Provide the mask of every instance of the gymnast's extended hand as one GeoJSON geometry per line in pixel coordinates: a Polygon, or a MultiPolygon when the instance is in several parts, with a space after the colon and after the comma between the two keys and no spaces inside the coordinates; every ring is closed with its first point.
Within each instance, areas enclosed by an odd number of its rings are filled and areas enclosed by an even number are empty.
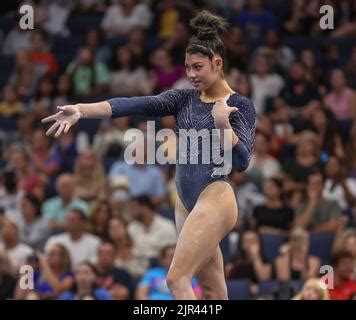
{"type": "Polygon", "coordinates": [[[81,117],[80,109],[75,105],[67,105],[65,106],[61,106],[57,107],[59,111],[55,114],[41,120],[41,122],[44,123],[55,121],[55,123],[47,130],[46,135],[50,135],[52,133],[58,128],[57,132],[55,134],[56,138],[60,136],[62,132],[67,133],[70,127],[76,123],[81,117]]]}

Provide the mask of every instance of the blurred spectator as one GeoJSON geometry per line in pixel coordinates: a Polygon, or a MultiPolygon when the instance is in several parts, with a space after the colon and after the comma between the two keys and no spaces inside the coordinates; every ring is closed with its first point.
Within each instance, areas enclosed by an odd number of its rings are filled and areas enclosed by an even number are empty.
{"type": "Polygon", "coordinates": [[[172,245],[176,243],[177,237],[176,230],[173,222],[170,220],[161,216],[155,212],[155,208],[149,197],[145,196],[139,196],[132,198],[130,211],[134,220],[128,224],[128,231],[133,241],[134,247],[134,254],[141,257],[145,258],[147,262],[157,259],[162,248],[167,245],[172,245]]]}
{"type": "Polygon", "coordinates": [[[94,262],[95,261],[97,249],[100,243],[100,239],[94,235],[90,234],[85,231],[87,219],[86,215],[79,209],[73,209],[68,211],[66,221],[66,232],[56,235],[50,237],[47,242],[45,246],[45,251],[48,252],[52,245],[57,244],[61,244],[66,247],[70,255],[71,259],[72,267],[76,267],[79,262],[87,260],[94,262]]]}
{"type": "Polygon", "coordinates": [[[322,81],[321,76],[322,71],[318,65],[317,64],[315,52],[311,49],[303,49],[300,54],[299,58],[301,62],[304,66],[306,70],[306,80],[310,83],[319,84],[317,83],[322,81]]]}
{"type": "Polygon", "coordinates": [[[334,154],[342,158],[344,156],[344,152],[342,143],[341,138],[337,130],[334,122],[334,118],[331,111],[319,108],[312,111],[311,120],[312,129],[317,133],[320,143],[322,157],[334,154]]]}
{"type": "Polygon", "coordinates": [[[111,181],[110,186],[111,187],[109,200],[112,207],[114,211],[114,215],[122,218],[126,223],[132,220],[130,212],[130,188],[129,183],[127,177],[123,176],[117,176],[111,181]]]}
{"type": "Polygon", "coordinates": [[[58,298],[58,300],[113,300],[111,295],[105,288],[96,286],[97,275],[95,267],[91,263],[84,261],[78,264],[75,268],[75,282],[71,289],[61,294],[58,298]]]}
{"type": "Polygon", "coordinates": [[[37,84],[38,80],[42,74],[31,60],[30,55],[27,49],[23,48],[19,48],[16,52],[15,60],[15,64],[11,75],[9,81],[9,83],[15,87],[19,96],[23,99],[29,99],[37,88],[37,84]]]}
{"type": "Polygon", "coordinates": [[[353,270],[353,258],[350,252],[340,251],[334,254],[331,261],[331,265],[333,268],[333,288],[329,288],[330,300],[348,300],[356,291],[356,280],[351,278],[353,270]]]}
{"type": "Polygon", "coordinates": [[[28,299],[29,294],[33,292],[37,294],[39,298],[43,300],[48,299],[54,299],[63,292],[69,290],[72,286],[74,282],[73,275],[71,271],[71,263],[69,254],[66,248],[60,244],[54,244],[45,255],[37,250],[36,255],[29,257],[31,258],[30,262],[35,264],[34,283],[34,290],[23,289],[18,286],[16,292],[16,299],[28,299]]]}
{"type": "Polygon", "coordinates": [[[269,62],[271,69],[283,74],[286,73],[289,68],[296,58],[294,53],[292,49],[287,46],[282,44],[279,37],[277,32],[274,30],[269,30],[266,35],[265,41],[265,45],[257,48],[252,57],[252,61],[256,61],[256,57],[265,56],[269,62]]]}
{"type": "Polygon", "coordinates": [[[10,85],[6,85],[3,90],[3,99],[0,103],[0,116],[14,116],[23,106],[21,100],[20,100],[16,91],[15,87],[14,87],[10,85]]]}
{"type": "Polygon", "coordinates": [[[301,290],[297,295],[293,297],[293,300],[329,300],[329,295],[328,290],[322,287],[321,284],[321,280],[318,278],[312,278],[308,280],[307,280],[303,286],[301,290]]]}
{"type": "Polygon", "coordinates": [[[30,46],[31,42],[31,37],[32,33],[31,30],[22,30],[19,23],[16,23],[14,27],[7,35],[4,40],[3,47],[3,54],[6,55],[15,55],[21,47],[22,48],[27,48],[30,46]]]}
{"type": "Polygon", "coordinates": [[[115,52],[114,59],[114,68],[110,75],[110,94],[117,96],[138,96],[150,93],[148,88],[147,83],[148,78],[146,70],[142,67],[137,65],[137,62],[134,58],[132,53],[128,47],[118,47],[115,52]]]}
{"type": "Polygon", "coordinates": [[[45,183],[49,182],[50,179],[53,178],[60,168],[61,163],[59,157],[53,153],[51,148],[52,142],[51,138],[45,134],[45,131],[41,128],[36,128],[33,134],[31,141],[31,145],[28,149],[29,154],[31,161],[31,163],[36,171],[42,178],[45,183]]]}
{"type": "Polygon", "coordinates": [[[356,229],[354,228],[348,228],[338,233],[334,241],[333,248],[333,253],[338,253],[336,252],[344,251],[349,252],[352,256],[353,262],[353,266],[352,279],[356,279],[356,229]]]}
{"type": "Polygon", "coordinates": [[[33,168],[30,164],[30,160],[29,155],[25,147],[21,145],[12,145],[9,150],[8,155],[8,163],[15,172],[18,182],[19,189],[28,194],[30,193],[36,196],[40,200],[44,200],[44,185],[42,180],[40,176],[35,172],[33,168]]]}
{"type": "Polygon", "coordinates": [[[135,255],[132,239],[128,232],[127,228],[127,224],[120,217],[115,217],[110,220],[108,229],[110,241],[112,241],[114,245],[115,249],[115,267],[121,268],[125,270],[137,281],[143,275],[146,270],[147,266],[147,261],[142,257],[135,255]]]}
{"type": "Polygon", "coordinates": [[[105,32],[107,37],[110,38],[127,35],[129,31],[133,28],[138,26],[140,27],[147,28],[151,25],[152,15],[150,8],[144,3],[139,3],[135,0],[123,0],[118,3],[112,3],[110,7],[106,11],[104,17],[101,23],[101,27],[105,32]]]}
{"type": "Polygon", "coordinates": [[[5,218],[2,222],[0,233],[0,250],[5,250],[11,262],[12,266],[16,272],[26,263],[28,256],[33,255],[33,249],[29,246],[21,242],[20,243],[20,238],[18,226],[14,222],[7,218],[5,218]]]}
{"type": "Polygon", "coordinates": [[[107,8],[105,2],[105,0],[79,0],[74,2],[76,5],[74,9],[75,13],[79,13],[81,15],[87,15],[100,14],[106,10],[107,8]]]}
{"type": "Polygon", "coordinates": [[[172,57],[168,51],[162,47],[155,50],[152,54],[151,58],[151,62],[154,68],[152,74],[150,82],[151,83],[147,86],[156,92],[161,92],[171,88],[175,82],[184,76],[184,69],[182,65],[174,64],[172,57]]]}
{"type": "Polygon", "coordinates": [[[78,58],[70,63],[67,68],[66,72],[69,76],[72,81],[73,87],[73,92],[76,97],[88,98],[100,94],[107,92],[107,86],[109,82],[109,73],[105,64],[99,62],[95,62],[94,58],[94,54],[92,50],[88,47],[84,47],[81,51],[78,58]]]}
{"type": "Polygon", "coordinates": [[[258,184],[262,181],[262,179],[270,178],[277,175],[280,170],[280,166],[279,162],[268,154],[268,149],[270,144],[269,142],[269,138],[265,135],[260,132],[256,132],[255,141],[254,152],[252,155],[251,161],[247,170],[247,173],[251,176],[255,176],[258,184]]]}
{"type": "Polygon", "coordinates": [[[331,155],[328,160],[326,166],[326,179],[324,188],[323,193],[323,197],[328,200],[332,200],[337,201],[340,207],[344,211],[351,208],[355,205],[356,201],[356,179],[351,177],[346,177],[346,168],[344,160],[334,155],[331,155]]]}
{"type": "Polygon", "coordinates": [[[258,43],[262,41],[268,31],[276,29],[276,22],[274,16],[268,11],[263,9],[263,2],[260,0],[248,0],[248,9],[244,10],[233,19],[233,25],[237,26],[243,30],[244,34],[250,42],[258,43]]]}
{"type": "Polygon", "coordinates": [[[54,98],[52,107],[54,108],[58,106],[67,105],[65,104],[70,104],[72,100],[72,91],[71,82],[69,76],[65,74],[62,74],[58,79],[56,87],[56,93],[55,98],[54,98]]]}
{"type": "Polygon", "coordinates": [[[149,57],[147,54],[148,51],[150,51],[146,46],[145,41],[146,37],[146,33],[144,29],[140,27],[136,27],[132,29],[128,35],[128,39],[126,45],[125,45],[131,52],[138,66],[143,66],[146,70],[149,66],[149,57]]]}
{"type": "Polygon", "coordinates": [[[74,168],[74,176],[75,190],[74,192],[75,196],[79,198],[88,202],[91,202],[97,198],[105,196],[107,192],[107,182],[105,174],[104,169],[94,150],[92,149],[86,149],[76,158],[74,168]]]}
{"type": "Polygon", "coordinates": [[[351,55],[349,59],[344,68],[346,71],[346,77],[351,88],[356,89],[356,45],[354,45],[352,49],[351,55]]]}
{"type": "Polygon", "coordinates": [[[132,159],[134,160],[138,159],[133,165],[129,164],[125,161],[117,161],[113,163],[109,171],[109,177],[112,181],[118,175],[127,177],[129,182],[130,190],[130,196],[136,196],[144,194],[149,196],[156,205],[163,202],[165,195],[165,187],[162,174],[159,168],[155,165],[142,164],[136,163],[141,159],[146,162],[147,156],[147,140],[143,141],[135,142],[132,146],[136,152],[136,159],[132,159]]]}
{"type": "Polygon", "coordinates": [[[157,32],[159,37],[164,38],[168,38],[173,35],[175,25],[177,21],[178,21],[180,17],[180,13],[178,7],[177,1],[173,0],[164,0],[159,2],[154,9],[155,16],[153,20],[157,25],[158,23],[158,28],[157,32]]]}
{"type": "Polygon", "coordinates": [[[130,275],[126,270],[119,268],[115,267],[114,261],[115,259],[115,252],[114,245],[110,242],[104,242],[98,248],[96,269],[97,271],[97,285],[104,288],[108,290],[114,300],[125,300],[132,299],[135,287],[134,281],[130,275]]]}
{"type": "Polygon", "coordinates": [[[286,160],[283,165],[282,171],[289,176],[297,182],[302,183],[306,182],[309,174],[313,171],[317,169],[323,170],[323,164],[320,159],[320,155],[318,138],[314,132],[308,131],[304,131],[295,136],[296,142],[296,147],[295,156],[291,158],[286,160]]]}
{"type": "Polygon", "coordinates": [[[92,203],[90,210],[89,216],[89,220],[88,231],[103,240],[109,240],[109,223],[113,215],[112,209],[110,204],[107,200],[99,199],[92,203]]]}
{"type": "Polygon", "coordinates": [[[86,216],[90,213],[89,212],[88,204],[84,201],[74,196],[75,188],[75,184],[74,177],[69,174],[62,174],[57,178],[56,185],[56,189],[58,193],[58,196],[49,199],[44,202],[42,209],[42,216],[48,220],[51,227],[55,232],[62,231],[65,226],[65,221],[67,217],[67,211],[73,209],[81,209],[86,216]]]}
{"type": "Polygon", "coordinates": [[[47,39],[43,31],[36,30],[31,33],[30,59],[40,69],[41,73],[55,75],[58,71],[58,64],[56,59],[53,53],[51,53],[48,47],[47,39]]]}
{"type": "Polygon", "coordinates": [[[73,8],[73,1],[67,0],[55,0],[53,1],[46,1],[47,13],[47,19],[43,25],[43,29],[52,35],[57,35],[66,36],[69,32],[66,26],[66,22],[73,8]]]}
{"type": "Polygon", "coordinates": [[[333,113],[338,122],[338,127],[342,135],[343,139],[347,141],[350,131],[352,125],[352,121],[356,119],[356,92],[349,87],[348,87],[344,71],[340,69],[334,69],[331,73],[331,84],[332,90],[326,95],[325,100],[325,104],[333,113]]]}
{"type": "Polygon", "coordinates": [[[50,234],[51,230],[47,220],[41,217],[41,206],[42,202],[35,196],[31,194],[27,194],[22,198],[21,207],[21,211],[23,218],[23,223],[19,224],[20,236],[22,242],[29,245],[34,249],[42,249],[46,241],[50,234]]]}
{"type": "Polygon", "coordinates": [[[276,278],[280,281],[301,280],[305,280],[319,276],[319,269],[321,265],[321,260],[317,257],[309,254],[309,233],[300,228],[296,228],[291,231],[289,243],[280,248],[281,254],[276,258],[275,262],[276,278]]]}
{"type": "Polygon", "coordinates": [[[259,233],[265,233],[287,235],[293,221],[294,213],[292,209],[284,204],[281,197],[282,187],[282,182],[275,178],[271,178],[265,180],[263,184],[263,190],[266,197],[266,203],[262,205],[255,207],[253,212],[252,227],[257,229],[259,233]]]}
{"type": "Polygon", "coordinates": [[[271,69],[270,61],[267,55],[261,54],[255,57],[255,60],[252,60],[252,73],[250,77],[251,84],[252,90],[252,100],[254,104],[256,111],[258,115],[265,113],[266,109],[266,102],[267,98],[272,98],[276,97],[284,85],[284,81],[282,77],[271,69]]]}
{"type": "MultiPolygon", "coordinates": [[[[156,267],[149,269],[142,278],[138,284],[136,295],[136,300],[171,300],[173,299],[172,295],[169,290],[166,281],[167,277],[167,273],[172,261],[175,248],[174,246],[166,246],[161,250],[160,257],[160,265],[156,267]]],[[[197,298],[200,299],[202,294],[201,288],[195,278],[193,278],[192,283],[193,290],[197,298]]]]}
{"type": "Polygon", "coordinates": [[[272,265],[263,257],[262,248],[262,241],[260,235],[255,231],[251,230],[247,230],[241,234],[238,245],[238,255],[231,260],[231,262],[226,265],[226,273],[228,279],[249,279],[252,283],[250,287],[250,292],[254,297],[258,292],[258,281],[267,280],[271,279],[272,273],[272,265]]]}
{"type": "Polygon", "coordinates": [[[15,276],[15,271],[12,266],[11,263],[7,254],[4,250],[0,250],[0,300],[8,300],[13,298],[14,292],[16,285],[17,280],[15,276]]]}
{"type": "Polygon", "coordinates": [[[339,226],[341,215],[341,210],[337,202],[333,200],[325,200],[322,193],[324,188],[324,178],[318,170],[308,176],[307,187],[306,186],[307,201],[297,208],[296,211],[295,225],[315,233],[330,232],[336,232],[339,226]]]}

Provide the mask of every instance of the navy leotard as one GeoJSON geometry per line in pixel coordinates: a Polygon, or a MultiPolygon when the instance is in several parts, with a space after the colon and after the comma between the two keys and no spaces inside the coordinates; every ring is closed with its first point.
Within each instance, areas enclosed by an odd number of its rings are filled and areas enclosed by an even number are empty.
{"type": "MultiPolygon", "coordinates": [[[[112,110],[112,118],[131,115],[143,115],[157,117],[172,115],[176,117],[176,134],[181,129],[196,129],[197,131],[201,129],[208,129],[210,133],[215,129],[214,120],[211,113],[214,103],[206,103],[201,100],[199,91],[192,89],[185,90],[168,90],[156,96],[135,97],[127,98],[115,98],[108,100],[112,110]]],[[[232,127],[239,139],[237,144],[232,149],[232,167],[238,171],[244,171],[248,166],[251,157],[255,134],[256,124],[256,116],[255,109],[251,101],[237,93],[233,93],[227,101],[228,106],[238,108],[239,112],[232,112],[229,119],[232,127]]],[[[211,161],[207,164],[189,164],[189,158],[190,147],[196,142],[198,145],[197,149],[199,154],[201,150],[201,141],[197,138],[195,142],[188,139],[187,164],[180,164],[178,160],[176,166],[176,184],[178,193],[184,205],[189,212],[192,210],[200,194],[206,186],[217,180],[229,181],[227,175],[218,175],[214,174],[214,168],[219,167],[211,161]]],[[[178,147],[177,154],[177,158],[180,152],[178,147]]]]}

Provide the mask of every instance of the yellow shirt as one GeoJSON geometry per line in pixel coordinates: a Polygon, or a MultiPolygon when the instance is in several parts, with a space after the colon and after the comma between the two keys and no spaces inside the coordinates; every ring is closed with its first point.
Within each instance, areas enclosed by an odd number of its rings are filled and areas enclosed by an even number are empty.
{"type": "Polygon", "coordinates": [[[2,101],[4,102],[0,102],[0,115],[7,116],[12,116],[16,114],[21,108],[22,104],[20,101],[14,102],[16,103],[10,103],[12,104],[2,101]]]}

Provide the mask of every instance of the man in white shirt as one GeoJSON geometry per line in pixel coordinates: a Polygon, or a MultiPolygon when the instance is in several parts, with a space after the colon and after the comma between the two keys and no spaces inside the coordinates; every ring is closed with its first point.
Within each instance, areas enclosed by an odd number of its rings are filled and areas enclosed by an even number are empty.
{"type": "Polygon", "coordinates": [[[173,222],[170,220],[161,216],[154,211],[154,207],[149,197],[145,196],[137,196],[132,199],[130,210],[133,220],[128,226],[128,231],[134,243],[134,254],[141,257],[145,258],[147,265],[147,267],[151,259],[158,259],[161,251],[166,246],[176,244],[177,236],[176,229],[173,222]]]}
{"type": "Polygon", "coordinates": [[[73,269],[79,262],[87,260],[95,264],[95,259],[98,247],[101,241],[98,237],[91,234],[85,232],[85,228],[87,219],[83,211],[79,209],[73,209],[67,212],[66,225],[66,230],[67,232],[56,235],[49,238],[45,246],[46,253],[54,243],[60,243],[66,247],[70,254],[72,266],[73,269]]]}

